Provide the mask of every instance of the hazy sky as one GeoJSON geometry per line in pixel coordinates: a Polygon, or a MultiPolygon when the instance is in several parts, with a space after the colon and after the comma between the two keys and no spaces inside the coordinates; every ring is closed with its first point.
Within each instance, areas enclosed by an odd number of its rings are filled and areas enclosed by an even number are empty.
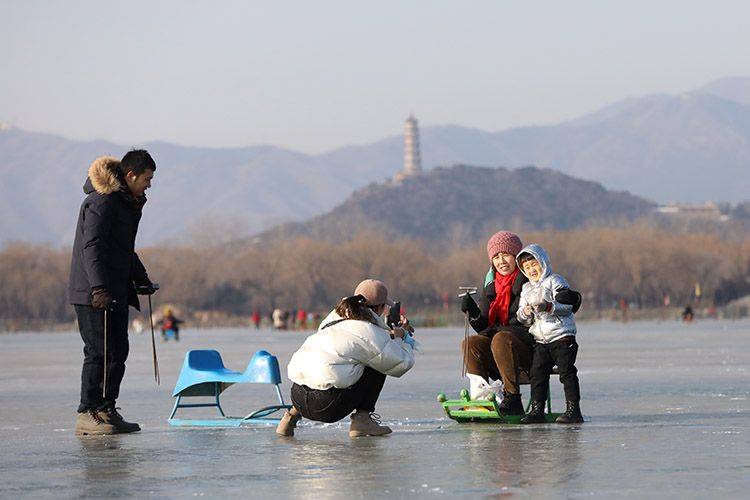
{"type": "Polygon", "coordinates": [[[577,116],[624,97],[656,92],[683,92],[723,76],[750,75],[750,2],[744,1],[482,1],[394,1],[142,2],[0,1],[0,120],[22,128],[84,139],[104,138],[131,145],[157,139],[189,145],[238,146],[268,143],[308,152],[318,152],[353,143],[370,142],[402,131],[404,118],[413,111],[424,125],[455,123],[493,131],[521,125],[552,123],[577,116]]]}

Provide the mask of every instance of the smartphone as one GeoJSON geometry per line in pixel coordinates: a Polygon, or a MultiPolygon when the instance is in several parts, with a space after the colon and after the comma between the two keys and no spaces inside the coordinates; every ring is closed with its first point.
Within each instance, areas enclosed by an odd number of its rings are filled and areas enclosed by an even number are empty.
{"type": "Polygon", "coordinates": [[[386,319],[387,324],[390,328],[394,328],[400,326],[401,320],[401,304],[398,300],[390,309],[386,319]]]}

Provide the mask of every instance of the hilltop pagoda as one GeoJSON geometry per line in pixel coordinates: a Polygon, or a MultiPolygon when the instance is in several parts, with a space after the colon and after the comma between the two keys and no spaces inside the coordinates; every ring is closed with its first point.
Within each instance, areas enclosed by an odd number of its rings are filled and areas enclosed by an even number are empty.
{"type": "Polygon", "coordinates": [[[400,182],[407,178],[419,176],[422,172],[420,150],[418,122],[414,116],[410,115],[405,122],[404,141],[404,161],[403,170],[399,171],[394,177],[394,182],[400,182]]]}

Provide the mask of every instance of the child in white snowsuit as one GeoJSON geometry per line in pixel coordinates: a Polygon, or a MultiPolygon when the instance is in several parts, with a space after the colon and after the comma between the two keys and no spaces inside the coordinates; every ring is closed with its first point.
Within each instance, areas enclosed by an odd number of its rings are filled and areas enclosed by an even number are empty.
{"type": "Polygon", "coordinates": [[[517,257],[517,265],[530,281],[523,285],[517,315],[519,320],[530,327],[529,331],[536,339],[531,371],[531,408],[521,423],[545,423],[544,407],[549,391],[549,379],[554,365],[558,367],[566,398],[566,410],[555,422],[562,423],[582,423],[583,419],[580,410],[580,389],[575,364],[578,348],[576,340],[576,325],[573,313],[574,306],[557,301],[559,294],[566,294],[570,292],[568,283],[562,276],[552,273],[550,261],[545,250],[540,245],[532,244],[521,250],[517,257]]]}

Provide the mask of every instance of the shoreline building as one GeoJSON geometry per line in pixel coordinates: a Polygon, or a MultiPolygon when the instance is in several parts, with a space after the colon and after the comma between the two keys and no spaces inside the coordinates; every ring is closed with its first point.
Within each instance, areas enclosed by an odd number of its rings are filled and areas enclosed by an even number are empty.
{"type": "Polygon", "coordinates": [[[675,217],[687,219],[703,220],[726,221],[730,219],[729,215],[722,212],[722,209],[715,203],[710,201],[703,204],[697,204],[677,203],[658,206],[655,210],[656,213],[670,217],[675,217]]]}
{"type": "Polygon", "coordinates": [[[399,171],[394,177],[394,182],[400,182],[407,178],[419,176],[422,172],[420,149],[418,121],[412,114],[407,119],[405,123],[404,138],[404,163],[403,170],[399,171]]]}

